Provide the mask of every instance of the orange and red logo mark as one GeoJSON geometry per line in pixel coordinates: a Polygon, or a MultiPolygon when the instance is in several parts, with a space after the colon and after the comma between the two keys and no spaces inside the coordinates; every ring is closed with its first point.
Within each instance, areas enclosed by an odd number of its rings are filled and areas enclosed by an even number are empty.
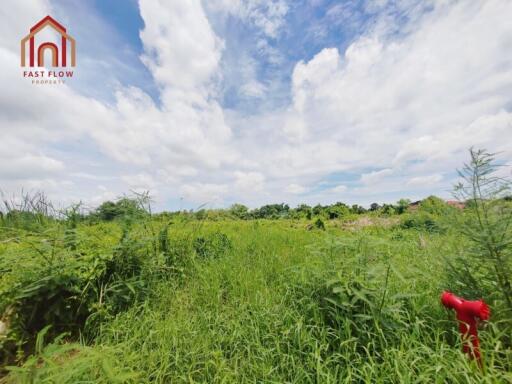
{"type": "Polygon", "coordinates": [[[23,77],[32,79],[32,84],[65,84],[65,78],[72,78],[74,73],[72,70],[63,70],[65,67],[76,67],[76,40],[68,34],[65,27],[50,16],[47,16],[30,28],[30,33],[21,40],[21,66],[31,68],[23,71],[23,77]],[[54,42],[46,41],[36,44],[36,40],[44,40],[38,33],[47,27],[57,32],[57,38],[54,42]],[[58,67],[62,70],[31,70],[35,67],[44,67],[46,66],[55,68],[58,67]],[[51,63],[45,63],[45,54],[48,50],[50,53],[51,63]]]}
{"type": "Polygon", "coordinates": [[[50,50],[52,55],[52,67],[66,67],[68,64],[68,59],[67,55],[68,49],[68,41],[70,46],[70,65],[75,68],[76,64],[76,41],[67,32],[65,27],[63,26],[50,16],[46,16],[30,29],[30,33],[21,40],[21,66],[26,67],[26,46],[29,41],[29,66],[32,67],[36,66],[36,59],[35,38],[36,34],[49,25],[61,35],[60,54],[59,56],[59,48],[55,43],[49,42],[44,42],[39,45],[37,49],[37,66],[44,66],[44,56],[45,50],[50,50]]]}

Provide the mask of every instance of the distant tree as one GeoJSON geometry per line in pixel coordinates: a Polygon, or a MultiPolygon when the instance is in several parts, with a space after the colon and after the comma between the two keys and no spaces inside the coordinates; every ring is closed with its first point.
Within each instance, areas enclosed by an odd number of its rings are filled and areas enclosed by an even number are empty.
{"type": "Polygon", "coordinates": [[[287,217],[290,209],[287,204],[282,203],[280,204],[273,204],[265,205],[254,211],[253,213],[256,218],[263,218],[274,219],[287,217]]]}
{"type": "Polygon", "coordinates": [[[103,203],[96,209],[97,216],[98,214],[99,219],[106,221],[110,221],[114,219],[119,213],[117,208],[116,203],[115,203],[111,201],[107,201],[103,203]]]}
{"type": "Polygon", "coordinates": [[[336,202],[333,206],[349,209],[349,206],[346,204],[342,202],[336,202]]]}
{"type": "Polygon", "coordinates": [[[363,207],[357,204],[355,204],[351,206],[351,212],[355,214],[361,214],[366,212],[366,209],[363,207]]]}
{"type": "Polygon", "coordinates": [[[471,298],[478,298],[483,297],[492,302],[501,302],[508,311],[504,316],[512,327],[512,241],[512,208],[503,198],[510,195],[512,180],[498,174],[498,165],[495,161],[495,155],[484,150],[478,150],[470,149],[471,160],[459,172],[461,182],[454,187],[454,195],[462,202],[472,201],[463,217],[455,222],[458,232],[470,242],[470,246],[464,248],[464,253],[451,260],[448,271],[450,282],[459,293],[471,298]]]}
{"type": "Polygon", "coordinates": [[[407,210],[411,202],[411,200],[407,199],[400,199],[396,204],[395,210],[396,208],[396,213],[401,214],[405,213],[407,210]]]}
{"type": "Polygon", "coordinates": [[[248,219],[249,215],[249,209],[245,205],[239,204],[234,204],[229,208],[229,212],[234,216],[240,219],[248,219]]]}
{"type": "Polygon", "coordinates": [[[319,218],[317,218],[314,224],[317,229],[325,230],[325,225],[323,221],[319,218]]]}
{"type": "Polygon", "coordinates": [[[324,210],[327,212],[327,217],[332,220],[333,219],[340,218],[349,214],[350,214],[350,212],[349,207],[342,203],[335,203],[337,204],[328,207],[324,210]]]}
{"type": "Polygon", "coordinates": [[[201,209],[195,212],[194,211],[194,215],[195,219],[200,220],[205,220],[208,215],[209,211],[208,211],[204,209],[201,209]]]}
{"type": "Polygon", "coordinates": [[[137,199],[133,199],[125,197],[118,200],[117,202],[107,201],[103,203],[96,209],[95,214],[100,220],[111,221],[118,217],[129,216],[138,216],[146,214],[147,212],[137,199]]]}
{"type": "Polygon", "coordinates": [[[391,204],[383,204],[383,205],[380,209],[383,214],[387,215],[391,215],[395,214],[396,210],[394,206],[391,204]]]}
{"type": "Polygon", "coordinates": [[[435,196],[430,196],[422,200],[419,207],[420,211],[429,213],[435,215],[441,215],[445,214],[452,209],[444,200],[435,196]]]}
{"type": "Polygon", "coordinates": [[[312,210],[313,214],[317,216],[322,214],[324,209],[321,204],[316,204],[318,205],[314,206],[312,210]]]}
{"type": "Polygon", "coordinates": [[[309,220],[311,219],[312,215],[312,208],[308,205],[304,204],[300,204],[296,209],[296,210],[299,214],[299,216],[304,217],[309,220]]]}
{"type": "Polygon", "coordinates": [[[381,206],[377,203],[372,203],[370,206],[370,211],[375,211],[379,209],[380,207],[381,206]]]}

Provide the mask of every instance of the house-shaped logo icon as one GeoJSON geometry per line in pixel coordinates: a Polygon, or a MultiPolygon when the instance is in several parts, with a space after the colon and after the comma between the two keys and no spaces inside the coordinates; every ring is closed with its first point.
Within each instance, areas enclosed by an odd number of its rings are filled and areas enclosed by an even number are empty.
{"type": "Polygon", "coordinates": [[[51,50],[52,58],[52,67],[66,67],[68,64],[67,56],[68,50],[68,41],[70,46],[70,65],[75,68],[76,62],[76,41],[66,32],[66,28],[63,26],[50,16],[46,16],[30,29],[30,33],[21,40],[21,66],[26,67],[26,46],[29,41],[29,67],[40,66],[44,66],[44,54],[47,49],[51,50]],[[44,42],[39,45],[37,49],[37,63],[36,59],[35,36],[48,25],[60,34],[61,39],[59,56],[59,48],[56,43],[48,42],[44,42]]]}

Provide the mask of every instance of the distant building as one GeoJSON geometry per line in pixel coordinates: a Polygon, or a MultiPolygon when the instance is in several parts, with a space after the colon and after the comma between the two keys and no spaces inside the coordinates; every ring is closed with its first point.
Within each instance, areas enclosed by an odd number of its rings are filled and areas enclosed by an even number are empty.
{"type": "Polygon", "coordinates": [[[464,209],[466,205],[464,202],[462,202],[455,200],[447,200],[446,203],[450,206],[460,209],[464,209]]]}
{"type": "MultiPolygon", "coordinates": [[[[461,209],[461,210],[465,208],[466,204],[462,202],[455,200],[445,200],[445,203],[450,206],[456,208],[461,209]]],[[[408,211],[413,212],[418,210],[423,200],[419,200],[413,202],[409,204],[408,209],[408,211]]]]}
{"type": "Polygon", "coordinates": [[[421,200],[417,200],[419,201],[412,202],[409,204],[408,209],[410,211],[414,211],[418,210],[419,207],[421,203],[421,200]]]}

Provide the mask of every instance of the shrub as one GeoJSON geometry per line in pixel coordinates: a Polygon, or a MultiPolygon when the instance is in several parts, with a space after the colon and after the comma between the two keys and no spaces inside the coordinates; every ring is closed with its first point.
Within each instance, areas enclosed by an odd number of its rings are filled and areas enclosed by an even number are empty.
{"type": "Polygon", "coordinates": [[[124,230],[119,243],[112,248],[101,251],[89,249],[87,245],[77,241],[77,229],[74,224],[66,223],[62,232],[53,234],[51,239],[42,238],[37,244],[32,246],[33,250],[21,255],[23,259],[16,269],[7,269],[8,264],[19,259],[20,255],[14,247],[14,253],[4,254],[5,260],[1,260],[0,269],[9,271],[0,280],[0,320],[9,324],[8,332],[0,340],[0,360],[13,360],[16,348],[30,351],[33,345],[35,334],[48,325],[52,325],[47,334],[53,338],[64,331],[76,339],[84,330],[93,336],[100,321],[125,309],[147,293],[148,283],[144,256],[148,254],[147,241],[136,241],[130,237],[128,226],[124,230]]]}
{"type": "Polygon", "coordinates": [[[0,191],[0,195],[3,204],[0,208],[0,226],[7,227],[37,232],[44,229],[49,224],[54,221],[56,214],[52,204],[43,192],[27,193],[22,191],[20,195],[16,197],[9,198],[0,191]]]}
{"type": "Polygon", "coordinates": [[[332,220],[333,219],[341,218],[350,214],[350,210],[349,207],[342,203],[335,203],[337,204],[331,206],[327,208],[326,209],[328,219],[332,220]]]}
{"type": "Polygon", "coordinates": [[[409,199],[400,199],[396,204],[396,213],[401,214],[405,213],[407,210],[411,202],[409,199]]]}
{"type": "Polygon", "coordinates": [[[452,212],[454,208],[449,206],[444,200],[439,198],[435,196],[430,196],[421,201],[419,207],[419,211],[433,215],[442,216],[452,212]]]}
{"type": "Polygon", "coordinates": [[[163,257],[164,263],[173,276],[184,277],[185,268],[186,268],[193,250],[189,238],[185,237],[178,237],[176,236],[172,238],[169,235],[169,230],[171,223],[167,223],[160,231],[158,235],[158,250],[163,257]]]}
{"type": "Polygon", "coordinates": [[[12,359],[15,347],[31,350],[33,336],[48,324],[52,325],[51,332],[53,336],[63,332],[68,332],[76,336],[78,331],[84,324],[89,313],[87,294],[83,292],[84,282],[79,273],[80,262],[72,260],[61,260],[50,264],[44,265],[32,271],[22,270],[17,280],[13,281],[1,289],[0,313],[6,314],[4,319],[9,325],[8,332],[2,343],[3,347],[0,354],[0,359],[12,359]]]}
{"type": "Polygon", "coordinates": [[[427,213],[423,213],[420,212],[416,213],[410,214],[403,218],[401,222],[401,228],[405,229],[409,229],[424,230],[428,232],[435,233],[443,232],[443,229],[438,220],[434,215],[427,213]]]}
{"type": "Polygon", "coordinates": [[[322,230],[325,230],[325,225],[322,219],[321,218],[317,218],[315,222],[314,223],[315,228],[322,230]]]}
{"type": "Polygon", "coordinates": [[[129,198],[125,197],[120,199],[115,202],[107,201],[103,203],[98,207],[92,217],[96,217],[104,221],[111,221],[117,218],[130,216],[131,217],[142,217],[146,215],[147,211],[143,205],[143,201],[139,198],[129,198]]]}
{"type": "Polygon", "coordinates": [[[215,258],[219,257],[223,255],[227,252],[232,249],[232,244],[229,238],[224,234],[220,232],[215,232],[208,235],[198,237],[194,240],[193,245],[195,251],[198,256],[202,258],[215,258]]]}
{"type": "Polygon", "coordinates": [[[494,155],[482,150],[476,150],[470,149],[471,160],[459,172],[462,181],[454,187],[454,193],[459,200],[471,202],[462,218],[456,222],[455,227],[466,239],[470,245],[462,251],[462,254],[449,260],[448,284],[454,291],[472,298],[484,297],[488,300],[496,301],[508,310],[507,318],[512,319],[512,209],[503,198],[508,195],[510,188],[510,180],[497,175],[497,166],[494,155]]]}
{"type": "Polygon", "coordinates": [[[344,333],[343,337],[355,338],[360,348],[364,348],[373,345],[377,352],[384,349],[391,342],[398,342],[400,337],[398,332],[400,328],[406,328],[406,323],[404,322],[400,300],[396,297],[386,298],[388,288],[389,266],[384,282],[375,280],[369,275],[356,273],[340,274],[324,286],[323,293],[320,297],[320,307],[323,314],[325,323],[330,327],[344,333]],[[385,340],[381,339],[384,335],[385,340]]]}
{"type": "Polygon", "coordinates": [[[236,218],[245,220],[249,218],[249,209],[245,205],[239,204],[234,204],[230,207],[229,211],[232,216],[236,218]]]}
{"type": "Polygon", "coordinates": [[[390,216],[395,214],[396,212],[396,208],[391,204],[383,204],[383,205],[380,210],[380,211],[383,215],[390,216]]]}

